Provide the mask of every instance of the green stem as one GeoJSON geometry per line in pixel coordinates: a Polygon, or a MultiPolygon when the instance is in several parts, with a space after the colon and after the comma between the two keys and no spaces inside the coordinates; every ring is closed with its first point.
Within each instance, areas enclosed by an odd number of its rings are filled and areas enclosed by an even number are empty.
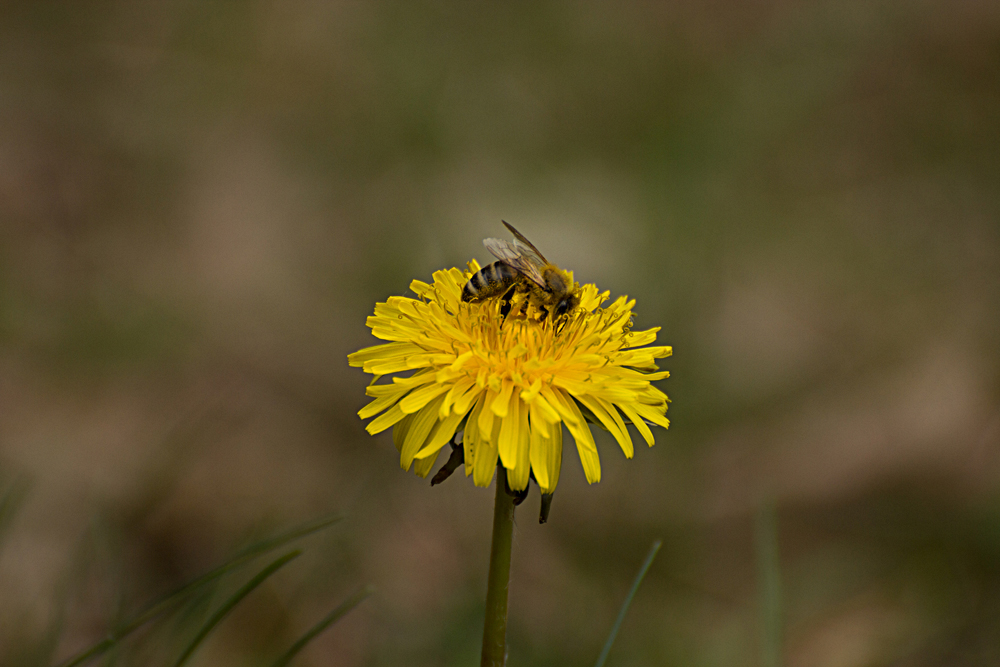
{"type": "Polygon", "coordinates": [[[500,464],[497,474],[493,529],[487,592],[481,667],[503,667],[506,659],[506,635],[509,579],[511,556],[514,512],[514,498],[506,492],[507,478],[506,469],[500,464]]]}
{"type": "Polygon", "coordinates": [[[762,655],[761,664],[765,667],[782,667],[782,613],[781,578],[776,507],[772,498],[765,498],[759,505],[755,522],[755,543],[758,577],[759,612],[762,619],[762,655]]]}

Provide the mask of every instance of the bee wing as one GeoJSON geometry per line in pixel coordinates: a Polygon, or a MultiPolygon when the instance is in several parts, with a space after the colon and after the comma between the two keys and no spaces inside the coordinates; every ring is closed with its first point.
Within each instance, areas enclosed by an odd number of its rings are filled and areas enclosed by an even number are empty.
{"type": "Polygon", "coordinates": [[[541,269],[544,263],[537,252],[516,242],[512,243],[505,240],[493,238],[488,238],[483,241],[486,248],[498,259],[519,271],[523,275],[542,288],[547,288],[541,269]]]}
{"type": "Polygon", "coordinates": [[[531,251],[535,255],[536,255],[542,265],[548,264],[548,262],[536,247],[522,234],[515,228],[504,220],[501,221],[504,225],[515,237],[515,246],[521,247],[525,247],[531,251]]]}

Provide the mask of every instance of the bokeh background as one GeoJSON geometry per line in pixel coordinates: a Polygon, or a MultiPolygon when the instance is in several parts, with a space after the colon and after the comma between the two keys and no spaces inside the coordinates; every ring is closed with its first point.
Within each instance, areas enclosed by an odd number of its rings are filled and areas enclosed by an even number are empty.
{"type": "MultiPolygon", "coordinates": [[[[457,476],[438,488],[402,470],[388,434],[369,438],[357,416],[367,378],[346,364],[347,353],[374,342],[364,324],[375,303],[442,268],[489,258],[480,242],[510,221],[580,279],[638,298],[636,327],[663,326],[672,427],[627,462],[608,435],[599,431],[604,480],[589,488],[570,448],[548,525],[536,524],[537,492],[519,509],[511,588],[510,665],[592,665],[650,542],[665,543],[626,619],[609,665],[758,665],[768,661],[766,590],[780,582],[782,658],[791,666],[996,665],[1000,652],[1000,4],[986,0],[420,2],[94,0],[3,4],[0,14],[0,486],[0,664],[52,664],[84,648],[152,599],[223,561],[248,541],[334,511],[346,519],[303,542],[304,554],[241,603],[194,658],[197,665],[266,664],[359,585],[379,591],[309,646],[301,665],[460,665],[477,663],[493,494],[457,476]]],[[[121,645],[104,664],[169,665],[224,589],[121,645]]],[[[228,576],[238,586],[266,563],[228,576]]]]}

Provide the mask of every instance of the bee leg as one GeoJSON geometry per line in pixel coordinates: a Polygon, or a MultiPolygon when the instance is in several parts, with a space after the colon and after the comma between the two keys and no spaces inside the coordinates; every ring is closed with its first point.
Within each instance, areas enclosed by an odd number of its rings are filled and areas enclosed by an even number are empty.
{"type": "Polygon", "coordinates": [[[543,524],[547,522],[553,497],[553,494],[541,494],[541,502],[539,520],[539,524],[543,524]]]}
{"type": "Polygon", "coordinates": [[[461,441],[464,432],[461,431],[456,434],[451,443],[452,451],[448,461],[439,470],[434,476],[431,481],[432,486],[439,484],[446,480],[456,469],[464,463],[464,448],[461,441]]]}
{"type": "Polygon", "coordinates": [[[549,313],[548,309],[544,306],[540,305],[538,308],[541,314],[540,320],[543,321],[548,318],[549,313]]]}
{"type": "Polygon", "coordinates": [[[513,285],[500,296],[501,301],[500,310],[501,317],[505,319],[511,311],[515,286],[513,285]]]}

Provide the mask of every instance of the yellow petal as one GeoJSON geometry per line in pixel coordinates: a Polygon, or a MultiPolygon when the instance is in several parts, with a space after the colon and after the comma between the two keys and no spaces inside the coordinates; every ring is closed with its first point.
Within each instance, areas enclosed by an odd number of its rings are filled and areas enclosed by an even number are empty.
{"type": "Polygon", "coordinates": [[[461,396],[457,398],[453,407],[453,411],[458,412],[467,413],[471,408],[474,402],[486,394],[473,381],[473,385],[461,396]]]}
{"type": "Polygon", "coordinates": [[[567,422],[567,426],[574,438],[588,484],[600,481],[601,471],[599,458],[592,434],[578,407],[573,403],[571,398],[567,400],[575,414],[575,422],[567,422]]]}
{"type": "Polygon", "coordinates": [[[393,406],[388,410],[368,424],[366,429],[372,436],[389,428],[404,418],[407,415],[401,411],[398,404],[393,406]]]}
{"type": "Polygon", "coordinates": [[[672,355],[672,348],[669,346],[660,346],[658,347],[649,347],[625,350],[619,353],[615,356],[615,363],[621,366],[640,367],[644,368],[655,365],[654,360],[672,355]]]}
{"type": "Polygon", "coordinates": [[[549,420],[542,416],[538,398],[541,398],[536,396],[536,400],[531,402],[528,406],[531,422],[531,429],[538,432],[543,437],[548,437],[550,432],[551,426],[549,420]]]}
{"type": "Polygon", "coordinates": [[[414,413],[424,408],[430,401],[447,392],[450,387],[446,385],[431,383],[411,393],[401,400],[399,404],[401,410],[408,414],[414,413]]]}
{"type": "Polygon", "coordinates": [[[549,480],[548,449],[550,445],[549,426],[544,420],[538,420],[533,410],[530,414],[529,443],[529,461],[536,480],[542,489],[549,488],[549,480]]]}
{"type": "Polygon", "coordinates": [[[466,392],[472,389],[474,382],[471,378],[462,378],[451,385],[450,389],[446,395],[439,412],[439,417],[443,419],[448,416],[451,412],[452,407],[456,400],[462,398],[466,392]]]}
{"type": "Polygon", "coordinates": [[[425,458],[418,458],[414,460],[414,472],[422,478],[426,478],[433,468],[441,449],[435,451],[434,455],[429,455],[425,458]]]}
{"type": "Polygon", "coordinates": [[[366,363],[364,367],[365,372],[383,375],[412,369],[414,367],[409,365],[406,357],[398,357],[385,360],[378,360],[366,363]]]}
{"type": "MultiPolygon", "coordinates": [[[[475,452],[475,460],[473,474],[473,480],[476,485],[482,487],[488,486],[493,477],[497,464],[497,445],[498,433],[489,439],[483,438],[481,431],[477,440],[473,445],[475,452]]],[[[499,426],[499,419],[494,423],[499,426]]],[[[490,412],[485,408],[482,412],[490,412]]]]}
{"type": "Polygon", "coordinates": [[[405,438],[414,419],[414,415],[406,415],[405,417],[393,426],[392,434],[393,442],[398,452],[401,452],[405,441],[405,438]]]}
{"type": "Polygon", "coordinates": [[[387,409],[396,403],[406,392],[403,391],[379,397],[369,403],[357,413],[362,419],[366,419],[375,415],[387,409]]]}
{"type": "Polygon", "coordinates": [[[513,469],[516,465],[518,437],[517,429],[520,425],[520,418],[521,402],[519,398],[511,396],[508,399],[509,405],[505,411],[506,415],[500,419],[501,423],[498,440],[498,450],[501,462],[507,469],[513,469]]]}
{"type": "Polygon", "coordinates": [[[626,337],[627,347],[637,347],[649,344],[655,341],[657,332],[662,328],[658,327],[655,327],[648,330],[640,331],[631,331],[626,337]]]}
{"type": "Polygon", "coordinates": [[[554,424],[561,421],[560,413],[552,406],[549,400],[539,394],[532,403],[533,407],[537,408],[540,418],[552,424],[554,424]]]}
{"type": "Polygon", "coordinates": [[[394,343],[381,344],[364,348],[348,355],[349,365],[355,367],[362,367],[366,362],[377,359],[386,359],[398,357],[405,357],[421,351],[419,347],[409,342],[398,342],[394,343]]]}
{"type": "Polygon", "coordinates": [[[664,428],[669,428],[669,423],[664,414],[664,410],[659,410],[657,406],[652,406],[641,403],[636,403],[632,405],[641,418],[642,417],[664,428]]]}
{"type": "Polygon", "coordinates": [[[496,416],[502,418],[507,416],[508,412],[508,407],[511,403],[510,398],[513,392],[514,386],[513,382],[507,378],[502,381],[501,389],[492,403],[491,409],[496,416]]]}
{"type": "Polygon", "coordinates": [[[429,369],[423,369],[408,377],[397,377],[393,378],[393,384],[402,387],[406,387],[412,389],[417,387],[434,381],[435,377],[434,373],[429,369]]]}
{"type": "Polygon", "coordinates": [[[531,402],[540,392],[542,383],[540,378],[536,378],[528,389],[524,390],[520,393],[521,399],[527,402],[531,402]]]}
{"type": "Polygon", "coordinates": [[[422,459],[437,453],[442,447],[452,439],[464,415],[458,414],[451,414],[444,419],[437,422],[423,447],[415,456],[416,459],[422,459]]]}
{"type": "Polygon", "coordinates": [[[374,397],[381,397],[394,394],[401,395],[406,393],[407,389],[396,384],[374,384],[374,383],[367,386],[365,392],[367,396],[374,397]]]}
{"type": "Polygon", "coordinates": [[[541,394],[547,401],[550,406],[559,414],[560,418],[568,424],[571,422],[577,422],[583,417],[575,406],[570,407],[566,400],[566,396],[562,390],[552,388],[547,386],[543,386],[541,394]]]}
{"type": "Polygon", "coordinates": [[[478,422],[480,437],[489,438],[493,430],[493,425],[495,414],[493,410],[489,407],[495,402],[496,394],[493,390],[487,390],[484,405],[484,409],[480,412],[478,422]]]}
{"type": "Polygon", "coordinates": [[[477,448],[472,447],[472,443],[478,441],[479,437],[478,417],[483,408],[484,400],[484,394],[481,394],[472,409],[467,420],[463,437],[464,458],[467,477],[473,470],[477,448]]]}
{"type": "Polygon", "coordinates": [[[654,445],[655,441],[649,427],[633,408],[630,404],[627,403],[617,404],[640,433],[649,447],[654,445]]]}
{"type": "Polygon", "coordinates": [[[633,443],[621,417],[613,406],[598,398],[591,396],[583,395],[574,397],[589,409],[616,439],[627,458],[632,458],[634,452],[633,443]]]}
{"type": "Polygon", "coordinates": [[[549,475],[549,485],[542,487],[542,493],[553,493],[559,480],[561,468],[563,435],[561,423],[553,428],[546,453],[547,464],[549,475]]]}
{"type": "Polygon", "coordinates": [[[435,399],[422,410],[416,413],[413,421],[406,433],[400,456],[401,467],[405,470],[409,468],[416,454],[424,445],[437,419],[438,403],[444,399],[440,396],[435,399]]]}
{"type": "Polygon", "coordinates": [[[512,490],[521,491],[527,487],[530,476],[530,446],[528,416],[527,406],[523,405],[516,395],[512,400],[511,410],[506,421],[514,421],[516,412],[516,424],[514,428],[515,455],[513,468],[505,465],[508,469],[508,483],[512,490]]]}

